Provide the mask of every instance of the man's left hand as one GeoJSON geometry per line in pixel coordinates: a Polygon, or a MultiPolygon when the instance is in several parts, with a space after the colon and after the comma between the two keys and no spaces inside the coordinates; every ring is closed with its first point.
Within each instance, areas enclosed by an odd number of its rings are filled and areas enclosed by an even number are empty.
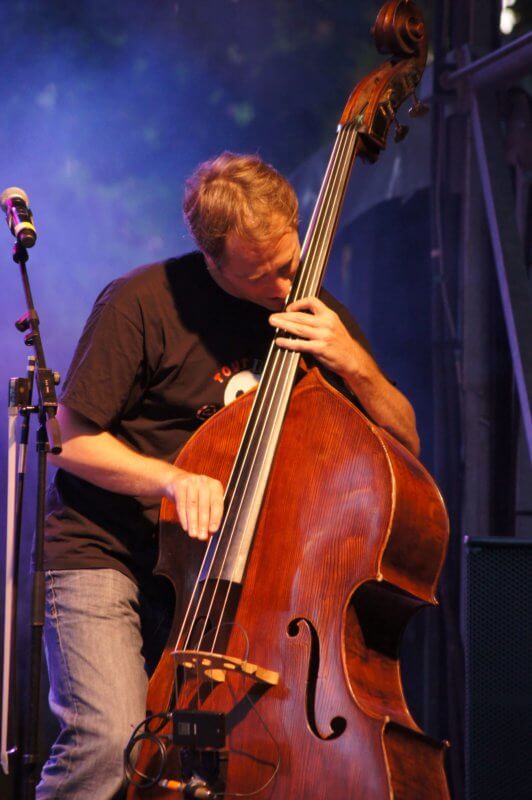
{"type": "Polygon", "coordinates": [[[295,336],[294,340],[280,335],[276,339],[277,344],[284,349],[311,354],[326,367],[342,377],[350,372],[361,348],[350,335],[338,315],[317,298],[310,297],[293,302],[282,312],[272,314],[269,319],[271,325],[295,336]]]}
{"type": "Polygon", "coordinates": [[[371,355],[351,336],[338,315],[317,298],[311,297],[296,301],[287,306],[285,311],[272,314],[269,319],[271,325],[296,337],[277,336],[276,341],[279,346],[287,350],[311,354],[326,367],[340,376],[346,385],[356,396],[368,415],[379,425],[385,428],[407,446],[415,455],[419,455],[419,438],[417,434],[414,411],[406,397],[384,377],[371,355]]]}

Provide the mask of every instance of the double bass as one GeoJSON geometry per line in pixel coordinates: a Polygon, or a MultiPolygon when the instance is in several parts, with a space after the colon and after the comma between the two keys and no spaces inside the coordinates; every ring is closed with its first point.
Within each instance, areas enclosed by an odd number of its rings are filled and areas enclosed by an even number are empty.
{"type": "MultiPolygon", "coordinates": [[[[402,634],[413,613],[422,606],[437,604],[435,592],[448,538],[448,521],[441,495],[429,474],[406,448],[370,420],[314,367],[306,368],[298,354],[278,347],[274,337],[259,385],[203,423],[177,457],[176,466],[219,479],[225,487],[225,515],[218,533],[205,545],[181,533],[174,506],[164,499],[161,507],[158,573],[167,577],[176,589],[177,606],[169,641],[149,684],[146,719],[137,728],[126,751],[129,800],[174,798],[255,798],[261,800],[348,798],[359,800],[441,800],[449,797],[443,762],[445,745],[422,733],[408,709],[401,684],[399,653],[402,634]]],[[[355,86],[341,117],[335,144],[302,250],[302,259],[287,302],[318,294],[354,159],[376,160],[394,123],[399,140],[405,131],[396,121],[396,111],[407,97],[414,96],[413,116],[424,110],[415,95],[428,53],[422,14],[411,0],[389,0],[380,10],[373,30],[378,50],[392,56],[355,86]]]]}

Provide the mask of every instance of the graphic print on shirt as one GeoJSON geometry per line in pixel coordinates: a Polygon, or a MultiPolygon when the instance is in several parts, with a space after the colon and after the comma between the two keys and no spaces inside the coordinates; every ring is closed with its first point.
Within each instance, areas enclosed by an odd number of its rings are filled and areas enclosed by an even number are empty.
{"type": "MultiPolygon", "coordinates": [[[[228,405],[246,392],[258,385],[264,364],[263,359],[245,357],[234,361],[229,365],[224,365],[213,375],[213,380],[223,385],[223,407],[228,405]]],[[[207,419],[222,407],[222,404],[210,403],[200,407],[195,416],[203,421],[207,419]]]]}

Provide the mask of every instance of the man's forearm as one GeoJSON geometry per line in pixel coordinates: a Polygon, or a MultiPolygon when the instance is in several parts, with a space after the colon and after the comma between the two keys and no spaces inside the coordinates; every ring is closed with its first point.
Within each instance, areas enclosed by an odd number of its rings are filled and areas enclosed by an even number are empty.
{"type": "Polygon", "coordinates": [[[209,476],[190,473],[162,460],[142,455],[132,450],[109,433],[98,428],[87,420],[64,406],[59,406],[58,417],[63,439],[63,450],[60,456],[49,455],[51,463],[97,486],[117,493],[145,497],[167,498],[175,504],[181,525],[192,536],[203,539],[218,529],[223,511],[223,487],[219,481],[209,476]]]}
{"type": "Polygon", "coordinates": [[[350,390],[354,392],[367,413],[374,421],[401,441],[414,455],[419,456],[420,446],[416,425],[415,413],[408,399],[384,377],[373,360],[367,353],[364,358],[357,360],[357,368],[346,374],[342,375],[344,381],[350,390]]]}
{"type": "Polygon", "coordinates": [[[161,460],[144,456],[132,450],[107,432],[101,431],[92,433],[81,433],[63,441],[63,452],[58,456],[49,455],[49,459],[52,464],[102,488],[121,494],[141,496],[150,496],[162,498],[165,494],[167,486],[177,474],[177,468],[161,460]]]}

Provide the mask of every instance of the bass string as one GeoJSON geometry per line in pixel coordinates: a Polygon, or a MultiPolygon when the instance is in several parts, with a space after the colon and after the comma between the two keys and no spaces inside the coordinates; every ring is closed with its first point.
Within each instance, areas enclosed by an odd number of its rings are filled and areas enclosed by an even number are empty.
{"type": "MultiPolygon", "coordinates": [[[[339,156],[335,161],[332,172],[336,172],[338,174],[344,166],[346,161],[345,156],[345,145],[342,139],[350,139],[351,137],[343,135],[344,131],[340,131],[340,144],[344,146],[340,149],[339,156]]],[[[321,218],[327,220],[331,219],[330,209],[331,199],[334,204],[334,195],[330,191],[326,202],[322,203],[321,207],[322,211],[321,218]]],[[[205,618],[204,629],[200,635],[200,642],[205,632],[205,628],[208,621],[209,614],[211,613],[216,593],[219,588],[220,578],[218,577],[216,581],[216,585],[211,599],[211,603],[205,618]]],[[[223,620],[223,615],[228,599],[231,586],[231,582],[230,581],[226,594],[226,596],[223,607],[217,627],[217,632],[215,638],[216,640],[223,620]]],[[[277,351],[275,355],[275,361],[278,361],[281,357],[284,361],[288,355],[292,355],[277,348],[277,351]]],[[[197,610],[189,633],[189,637],[195,625],[197,620],[197,615],[203,595],[203,593],[199,601],[197,610]]],[[[235,528],[233,528],[230,535],[228,544],[223,562],[224,565],[235,528]]],[[[267,417],[266,420],[259,435],[259,442],[264,433],[264,429],[270,421],[267,417]]],[[[220,541],[223,535],[224,531],[220,530],[220,537],[217,543],[216,552],[220,545],[220,541]]],[[[246,470],[245,460],[242,464],[241,473],[246,470]]],[[[336,187],[335,185],[337,178],[331,183],[336,192],[336,187]]],[[[263,404],[267,402],[268,397],[265,393],[263,404]]],[[[323,253],[323,241],[319,248],[323,253]]],[[[306,288],[303,293],[309,293],[306,288]]],[[[271,393],[272,388],[271,383],[269,388],[271,393]]],[[[274,362],[274,367],[278,366],[274,362]]],[[[256,435],[256,430],[252,433],[256,435]]],[[[346,144],[349,146],[349,140],[346,144]]],[[[320,227],[324,226],[322,222],[320,227]]],[[[230,517],[228,513],[226,518],[230,517]]],[[[213,564],[213,558],[210,563],[213,564]]],[[[277,375],[279,375],[279,371],[277,371],[277,375]]],[[[332,157],[330,161],[333,161],[332,157]]],[[[303,297],[303,294],[299,295],[303,297]]],[[[209,572],[209,578],[210,576],[210,570],[209,572]]],[[[205,589],[205,583],[204,585],[204,591],[205,589]]],[[[278,378],[277,382],[279,382],[278,378]]]]}
{"type": "MultiPolygon", "coordinates": [[[[329,220],[331,219],[331,215],[329,205],[331,201],[330,198],[332,197],[334,202],[335,195],[337,195],[336,179],[329,184],[332,186],[332,191],[329,191],[329,198],[327,202],[321,204],[322,213],[321,215],[322,219],[329,220]]],[[[217,590],[218,591],[220,579],[218,577],[216,584],[215,590],[212,597],[210,606],[205,617],[204,628],[200,635],[200,642],[205,632],[206,626],[215,598],[217,590]]],[[[340,158],[337,159],[332,171],[339,173],[345,162],[344,153],[340,149],[340,158]],[[338,170],[337,164],[340,164],[340,170],[338,170]]],[[[231,584],[229,584],[224,604],[217,628],[217,632],[215,636],[215,641],[218,637],[218,634],[220,629],[231,586],[231,584]]],[[[230,535],[228,545],[223,561],[224,566],[229,546],[235,529],[234,528],[230,535]]],[[[280,356],[286,358],[286,350],[282,353],[276,353],[276,361],[278,361],[280,356]]],[[[191,632],[197,621],[197,612],[191,626],[191,632]]],[[[220,539],[222,538],[224,531],[220,531],[220,538],[217,544],[218,545],[217,550],[220,544],[220,539]]],[[[245,460],[242,465],[241,472],[246,470],[245,460]]],[[[306,288],[300,295],[308,294],[308,290],[306,288]]],[[[268,398],[265,394],[263,403],[267,403],[268,398]]],[[[263,426],[263,430],[265,426],[270,420],[267,419],[263,426]]],[[[202,598],[199,599],[198,608],[200,607],[202,598]]],[[[319,249],[323,251],[323,242],[319,249]]],[[[214,649],[215,643],[214,641],[212,646],[214,649]]],[[[340,140],[346,137],[342,136],[340,140]]],[[[229,512],[228,514],[226,518],[229,518],[229,512]]],[[[263,436],[263,432],[259,436],[263,436]]],[[[249,475],[249,470],[246,471],[249,475]]],[[[271,392],[271,386],[270,388],[270,394],[271,392]]],[[[211,559],[211,565],[213,562],[211,559]]],[[[274,362],[274,367],[276,366],[274,362]]]]}
{"type": "MultiPolygon", "coordinates": [[[[197,593],[204,568],[210,556],[209,568],[200,593],[188,632],[182,646],[182,650],[194,649],[201,650],[201,643],[205,635],[206,629],[214,600],[214,595],[219,590],[220,579],[217,580],[210,606],[205,615],[202,632],[198,636],[195,648],[191,648],[191,641],[195,626],[198,621],[201,607],[206,591],[214,562],[221,543],[227,513],[217,539],[211,538],[203,558],[179,633],[174,647],[174,651],[178,649],[179,645],[183,638],[188,619],[197,593]],[[214,548],[214,553],[209,554],[214,548]]],[[[196,661],[195,688],[196,708],[200,708],[200,693],[201,677],[198,663],[196,661]]],[[[232,471],[235,471],[242,444],[232,471]]],[[[231,485],[233,475],[231,475],[228,486],[228,492],[231,485]]],[[[176,700],[179,696],[179,690],[176,685],[176,700]]],[[[214,652],[214,642],[210,651],[214,652]]],[[[178,679],[176,671],[174,680],[178,679]]]]}
{"type": "MultiPolygon", "coordinates": [[[[248,461],[252,460],[253,446],[253,440],[258,440],[256,446],[260,446],[264,437],[263,433],[257,432],[261,422],[260,418],[255,424],[254,436],[250,439],[251,443],[241,465],[239,478],[222,527],[215,552],[218,552],[221,542],[225,547],[217,575],[212,579],[213,572],[214,558],[211,562],[203,587],[203,594],[206,590],[207,580],[214,580],[214,586],[208,607],[204,616],[202,629],[199,638],[200,643],[205,635],[214,605],[221,589],[222,574],[227,561],[231,546],[242,518],[242,505],[246,496],[253,469],[257,464],[246,464],[246,456],[248,461]],[[232,511],[235,516],[232,520],[232,511]],[[230,519],[231,524],[227,527],[230,519]]],[[[266,385],[261,405],[267,408],[269,397],[279,393],[278,384],[283,383],[283,378],[287,377],[290,365],[285,363],[286,358],[280,353],[273,363],[281,361],[280,365],[273,377],[266,385]]],[[[225,591],[225,596],[216,627],[216,633],[210,649],[214,649],[223,620],[232,585],[234,584],[235,565],[241,552],[242,544],[241,542],[236,553],[235,563],[225,591]]],[[[266,423],[272,424],[273,403],[272,408],[267,410],[266,423]]],[[[279,413],[280,403],[275,406],[277,415],[279,413]]],[[[297,366],[297,362],[294,358],[294,365],[297,366]]],[[[247,496],[253,498],[253,494],[247,496]]]]}
{"type": "MultiPolygon", "coordinates": [[[[330,179],[325,178],[326,190],[322,202],[318,197],[316,220],[314,224],[312,219],[303,249],[309,244],[305,262],[300,273],[303,277],[294,288],[290,300],[317,293],[324,267],[324,263],[336,223],[337,210],[342,201],[353,159],[356,143],[356,133],[351,126],[345,126],[339,132],[331,158],[330,179]],[[339,193],[338,184],[343,187],[339,193]],[[321,264],[321,271],[315,268],[321,264]]],[[[264,439],[266,431],[272,428],[272,410],[275,418],[280,413],[279,404],[270,403],[270,396],[277,393],[279,381],[286,382],[290,372],[290,357],[299,355],[277,347],[274,340],[266,364],[264,385],[257,390],[258,406],[249,436],[246,450],[243,454],[239,473],[235,480],[231,476],[228,486],[234,485],[225,519],[229,519],[234,508],[235,497],[241,498],[236,513],[237,522],[239,517],[250,479],[249,461],[251,452],[255,452],[264,439]],[[262,410],[269,403],[266,415],[262,410]]],[[[186,637],[185,650],[189,646],[194,627],[197,623],[208,580],[212,578],[212,571],[218,551],[223,541],[226,545],[222,563],[223,570],[237,526],[235,522],[228,536],[223,523],[215,543],[211,538],[211,547],[207,548],[191,597],[176,644],[181,641],[205,565],[209,561],[208,572],[186,637]],[[214,553],[210,552],[214,543],[214,553]]],[[[198,642],[198,646],[205,635],[208,620],[220,587],[221,578],[219,573],[215,580],[215,585],[198,642]]],[[[233,576],[228,583],[211,650],[213,652],[220,632],[233,580],[233,576]]],[[[234,465],[239,462],[240,450],[234,465]]]]}
{"type": "MultiPolygon", "coordinates": [[[[304,270],[305,280],[299,282],[303,285],[294,292],[294,299],[317,293],[324,269],[331,238],[337,221],[337,217],[354,158],[356,145],[356,131],[350,126],[340,132],[340,147],[338,157],[331,157],[331,162],[335,161],[333,168],[327,171],[334,176],[328,184],[328,190],[326,200],[322,202],[318,199],[317,207],[321,213],[317,216],[317,222],[313,229],[314,233],[313,242],[319,243],[313,247],[309,247],[310,257],[316,253],[315,266],[306,261],[304,270]],[[338,191],[338,182],[342,191],[338,191]],[[330,206],[337,206],[333,210],[330,206]]],[[[231,587],[229,582],[212,647],[213,651],[220,631],[231,587]]],[[[270,424],[271,416],[266,420],[260,435],[263,436],[265,426],[270,430],[276,426],[270,424]]],[[[287,351],[282,351],[285,357],[288,355],[287,351]]],[[[242,550],[240,545],[238,553],[242,550]]],[[[327,178],[323,183],[327,184],[327,178]]],[[[278,416],[277,410],[274,416],[278,416]]]]}
{"type": "MultiPolygon", "coordinates": [[[[189,615],[190,615],[195,596],[197,593],[201,579],[207,564],[212,565],[220,547],[224,542],[225,521],[228,517],[232,506],[231,498],[223,522],[217,537],[212,537],[204,555],[191,595],[176,642],[175,647],[184,639],[183,647],[187,648],[189,644],[193,629],[197,621],[197,617],[201,603],[205,593],[207,582],[211,578],[212,566],[209,566],[206,578],[199,598],[194,616],[190,624],[188,632],[185,638],[185,633],[189,615]]],[[[237,470],[238,463],[242,454],[244,441],[240,447],[228,484],[228,488],[226,492],[225,499],[233,494],[235,482],[234,477],[237,470]]],[[[271,352],[274,343],[272,341],[268,358],[266,363],[270,362],[271,352]]]]}
{"type": "MultiPolygon", "coordinates": [[[[330,205],[334,205],[335,194],[337,194],[337,182],[343,170],[345,174],[345,165],[351,163],[351,137],[342,130],[335,148],[331,157],[332,169],[327,171],[333,175],[328,192],[324,192],[325,198],[321,205],[318,199],[318,205],[322,210],[318,224],[314,227],[316,240],[322,239],[318,251],[323,252],[323,237],[318,236],[319,231],[323,224],[323,220],[329,221],[331,216],[330,205]]],[[[280,414],[283,413],[282,402],[275,403],[268,403],[267,412],[263,420],[262,428],[258,433],[258,443],[249,446],[254,454],[257,450],[267,430],[268,434],[277,427],[276,423],[280,414]]],[[[213,652],[221,628],[231,589],[232,578],[227,587],[224,602],[220,613],[212,648],[213,652]]],[[[244,463],[242,469],[245,484],[243,489],[237,493],[240,498],[245,498],[251,478],[251,471],[245,469],[244,463]]],[[[285,362],[295,355],[296,367],[300,356],[296,354],[277,348],[277,361],[280,357],[285,362]]],[[[291,391],[292,377],[288,374],[283,377],[283,388],[281,392],[291,391]]],[[[302,281],[302,287],[295,292],[296,296],[302,297],[308,295],[308,289],[304,288],[309,279],[302,281]]],[[[230,533],[228,546],[225,552],[222,566],[223,568],[236,527],[235,524],[230,533]]],[[[216,584],[208,614],[212,610],[215,594],[219,587],[220,577],[216,578],[216,584]]],[[[279,392],[276,386],[272,386],[271,381],[267,391],[275,397],[279,392]]],[[[314,271],[314,267],[305,262],[302,272],[308,275],[310,269],[314,271]]],[[[282,363],[281,368],[276,370],[277,378],[276,383],[281,383],[282,363]]],[[[239,544],[236,561],[242,550],[242,543],[239,544]]],[[[240,506],[237,512],[237,520],[244,500],[241,499],[240,506]]],[[[263,405],[267,403],[269,397],[265,394],[263,405]]],[[[312,282],[312,274],[309,281],[312,282]]],[[[205,624],[202,636],[205,631],[205,624]]]]}
{"type": "Polygon", "coordinates": [[[350,125],[343,128],[339,134],[345,138],[345,152],[333,181],[329,195],[329,202],[321,208],[319,230],[310,257],[314,262],[309,270],[305,272],[306,284],[300,295],[305,296],[316,296],[319,291],[328,254],[337,222],[340,208],[342,203],[351,170],[356,148],[356,130],[350,125]]]}

